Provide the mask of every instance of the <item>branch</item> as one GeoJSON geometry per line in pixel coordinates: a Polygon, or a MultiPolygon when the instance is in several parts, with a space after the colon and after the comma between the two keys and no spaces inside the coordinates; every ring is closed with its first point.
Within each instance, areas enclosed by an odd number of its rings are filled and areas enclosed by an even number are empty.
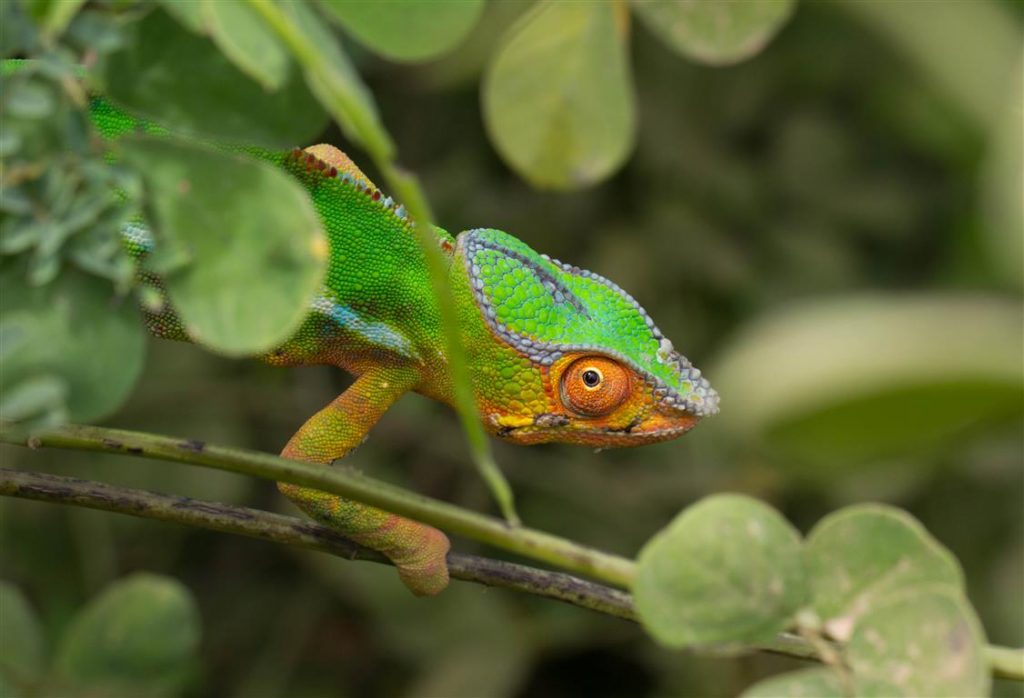
{"type": "MultiPolygon", "coordinates": [[[[347,496],[520,554],[626,586],[634,573],[634,562],[537,531],[507,526],[504,522],[409,492],[349,471],[306,464],[254,452],[210,446],[200,442],[118,430],[69,425],[27,435],[10,423],[0,422],[0,442],[28,445],[31,449],[45,446],[142,456],[204,466],[299,484],[347,496]]],[[[382,555],[350,542],[335,531],[312,522],[262,511],[55,476],[0,469],[0,495],[69,504],[196,526],[316,550],[351,559],[390,564],[382,555]]],[[[539,595],[627,620],[637,621],[630,594],[567,574],[482,557],[451,553],[448,561],[452,578],[539,595]]],[[[1018,649],[987,645],[987,660],[994,677],[1024,681],[1024,654],[1018,649]]],[[[755,645],[752,649],[820,662],[817,651],[803,637],[783,632],[772,640],[755,645]]]]}
{"type": "MultiPolygon", "coordinates": [[[[334,530],[311,521],[258,510],[116,486],[98,482],[40,473],[33,473],[0,468],[0,495],[76,506],[177,523],[320,551],[346,559],[391,565],[385,556],[346,539],[334,530]]],[[[473,555],[449,553],[447,560],[451,578],[542,596],[637,623],[631,595],[627,593],[566,574],[473,555]]],[[[798,658],[819,661],[816,650],[796,634],[783,633],[773,640],[757,646],[757,650],[798,658]]]]}
{"type": "Polygon", "coordinates": [[[52,447],[140,456],[209,467],[236,473],[295,484],[339,495],[417,520],[454,533],[627,589],[635,573],[635,564],[630,560],[539,531],[509,525],[502,520],[466,510],[452,504],[429,498],[365,476],[351,469],[337,468],[290,460],[259,452],[208,445],[200,441],[113,429],[68,424],[29,433],[8,422],[0,422],[0,441],[37,448],[52,447]]]}
{"type": "MultiPolygon", "coordinates": [[[[388,565],[392,564],[385,556],[348,540],[335,530],[311,521],[259,510],[111,485],[104,483],[41,473],[26,472],[0,468],[0,495],[71,505],[126,514],[137,517],[177,523],[324,552],[342,558],[388,565]]],[[[631,597],[627,593],[566,574],[467,554],[449,553],[447,560],[451,577],[488,586],[510,589],[561,601],[624,619],[635,620],[631,597]]]]}

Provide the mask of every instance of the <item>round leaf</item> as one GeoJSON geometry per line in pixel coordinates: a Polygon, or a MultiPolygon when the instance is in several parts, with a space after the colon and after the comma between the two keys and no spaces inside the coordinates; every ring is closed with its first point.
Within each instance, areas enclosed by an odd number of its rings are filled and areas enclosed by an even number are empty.
{"type": "Polygon", "coordinates": [[[159,5],[170,15],[186,28],[195,33],[204,33],[204,22],[202,14],[202,7],[201,2],[182,2],[179,0],[158,0],[159,5]]]}
{"type": "Polygon", "coordinates": [[[805,547],[806,566],[814,607],[831,635],[842,642],[848,640],[860,617],[869,612],[880,599],[896,590],[923,585],[943,584],[963,589],[963,574],[956,559],[931,536],[918,521],[904,511],[881,505],[868,504],[848,507],[823,518],[808,535],[805,547]]]}
{"type": "Polygon", "coordinates": [[[910,589],[889,596],[866,613],[856,628],[846,648],[845,658],[853,672],[858,696],[912,696],[953,697],[989,695],[990,677],[984,653],[985,639],[976,615],[957,588],[934,587],[929,589],[910,589]]]}
{"type": "Polygon", "coordinates": [[[145,339],[137,309],[130,299],[116,296],[107,280],[86,274],[73,268],[65,268],[53,282],[45,286],[28,286],[23,264],[9,261],[0,266],[0,334],[14,346],[0,352],[0,387],[4,392],[29,385],[50,385],[50,397],[58,385],[66,386],[68,416],[75,421],[91,422],[101,418],[119,407],[134,385],[144,363],[145,339]]]}
{"type": "Polygon", "coordinates": [[[436,57],[454,48],[465,38],[476,23],[484,7],[484,0],[434,0],[430,2],[405,1],[365,3],[346,0],[320,0],[320,5],[361,43],[382,56],[398,61],[418,61],[436,57]]]}
{"type": "Polygon", "coordinates": [[[717,0],[694,2],[690,0],[634,0],[632,4],[637,14],[651,32],[658,36],[672,48],[684,56],[713,65],[726,65],[736,63],[757,54],[780,29],[793,12],[795,0],[762,0],[743,2],[736,0],[717,0]]]}
{"type": "Polygon", "coordinates": [[[308,87],[324,106],[330,106],[335,100],[332,94],[335,89],[345,94],[346,109],[333,109],[332,114],[348,140],[365,145],[361,128],[371,127],[387,152],[393,153],[394,147],[381,122],[373,96],[355,69],[331,28],[312,8],[304,3],[292,2],[281,4],[280,8],[309,42],[316,46],[319,59],[317,66],[306,74],[308,87]]]}
{"type": "Polygon", "coordinates": [[[0,414],[6,420],[18,422],[42,415],[44,421],[61,421],[68,393],[67,383],[56,376],[43,374],[32,376],[10,387],[5,386],[0,398],[0,414]]]}
{"type": "Polygon", "coordinates": [[[186,254],[190,262],[168,273],[164,279],[167,292],[190,338],[223,354],[242,356],[265,352],[289,339],[308,312],[309,303],[320,284],[326,268],[327,244],[319,219],[303,187],[283,171],[266,162],[165,139],[136,139],[125,142],[125,158],[139,169],[145,178],[159,246],[161,238],[186,254]]]}
{"type": "Polygon", "coordinates": [[[684,510],[671,524],[648,542],[639,555],[637,577],[633,589],[641,622],[658,641],[668,646],[681,647],[758,641],[770,637],[787,626],[794,612],[805,602],[807,596],[799,534],[772,508],[748,497],[739,495],[713,495],[684,510]]]}
{"type": "Polygon", "coordinates": [[[0,581],[0,677],[6,678],[11,685],[21,685],[38,680],[45,661],[44,640],[42,627],[34,610],[20,590],[8,582],[0,581]]]}
{"type": "Polygon", "coordinates": [[[741,698],[845,698],[847,694],[838,676],[833,670],[819,667],[786,673],[763,680],[750,687],[741,694],[741,698]]]}
{"type": "Polygon", "coordinates": [[[236,66],[269,90],[275,90],[281,87],[287,79],[290,70],[288,54],[275,35],[251,6],[242,2],[224,2],[220,0],[201,0],[201,14],[205,28],[215,43],[236,66]]]}
{"type": "Polygon", "coordinates": [[[105,94],[115,103],[138,116],[150,119],[176,132],[241,144],[285,148],[307,143],[322,131],[327,122],[326,114],[305,86],[302,73],[289,62],[287,76],[278,92],[268,92],[231,63],[208,39],[190,32],[161,11],[154,11],[140,21],[129,25],[128,39],[123,49],[111,55],[104,65],[105,94]]]}
{"type": "Polygon", "coordinates": [[[133,575],[114,584],[84,607],[75,617],[62,638],[55,660],[55,671],[60,680],[77,686],[86,685],[103,686],[103,691],[135,695],[169,695],[178,693],[192,673],[200,636],[200,618],[194,599],[185,587],[173,579],[143,573],[133,575]]]}
{"type": "Polygon", "coordinates": [[[513,27],[485,74],[483,89],[484,116],[491,139],[506,162],[536,187],[567,189],[599,182],[619,167],[628,155],[634,142],[634,108],[625,41],[619,30],[616,4],[600,2],[540,2],[513,27]]]}
{"type": "Polygon", "coordinates": [[[885,296],[875,295],[809,303],[765,318],[742,333],[709,374],[731,406],[726,426],[746,437],[762,438],[797,463],[813,464],[812,474],[829,475],[833,466],[911,453],[934,446],[985,420],[1020,413],[1024,374],[1019,322],[1024,310],[1019,302],[995,297],[917,296],[885,296]]]}

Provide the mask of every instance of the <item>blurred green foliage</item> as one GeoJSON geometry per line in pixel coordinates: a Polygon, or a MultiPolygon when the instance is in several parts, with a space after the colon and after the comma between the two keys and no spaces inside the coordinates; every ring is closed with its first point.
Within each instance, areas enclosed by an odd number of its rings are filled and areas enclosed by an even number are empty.
{"type": "MultiPolygon", "coordinates": [[[[740,491],[771,502],[804,532],[828,512],[852,501],[881,500],[909,509],[964,565],[967,592],[992,643],[1024,645],[1024,530],[1019,502],[1024,483],[1021,375],[1021,241],[1020,82],[1022,16],[1011,3],[942,3],[914,14],[907,3],[804,3],[759,56],[731,68],[712,68],[682,59],[640,21],[627,34],[636,126],[634,151],[604,184],[565,195],[536,192],[503,165],[485,135],[477,86],[528,3],[489,3],[463,45],[424,66],[395,65],[366,52],[387,50],[351,27],[356,43],[347,46],[408,166],[425,181],[438,221],[452,232],[481,225],[502,228],[548,254],[603,273],[630,291],[723,392],[723,413],[679,442],[599,455],[569,447],[499,448],[528,524],[630,556],[686,504],[712,491],[740,491]]],[[[763,677],[800,665],[767,655],[715,660],[659,649],[637,627],[574,609],[459,584],[430,604],[410,598],[389,571],[152,522],[1,500],[0,571],[27,596],[19,617],[40,613],[38,630],[25,631],[25,666],[46,666],[38,645],[56,646],[75,627],[80,606],[126,572],[142,569],[173,575],[193,592],[205,625],[194,681],[172,684],[187,695],[736,695],[763,677]]],[[[138,212],[106,196],[114,188],[135,202],[143,185],[132,171],[104,163],[102,149],[89,138],[68,79],[87,50],[112,94],[191,133],[283,147],[320,140],[337,143],[363,161],[336,129],[316,137],[327,119],[297,75],[247,43],[227,53],[156,12],[139,21],[125,3],[26,3],[41,31],[3,31],[3,54],[34,55],[62,36],[49,61],[21,85],[4,80],[0,153],[4,160],[0,253],[18,254],[22,278],[45,284],[41,301],[0,318],[0,351],[5,367],[35,323],[55,322],[77,341],[83,334],[53,300],[69,267],[104,277],[123,293],[131,276],[109,234],[138,212]],[[22,180],[12,179],[21,161],[52,163],[22,180]],[[286,86],[272,95],[244,76],[286,86]]],[[[325,368],[285,371],[219,358],[185,345],[155,342],[137,390],[108,423],[276,452],[305,418],[335,396],[348,380],[325,368]]],[[[411,396],[391,411],[351,463],[410,487],[475,509],[489,506],[485,487],[467,471],[457,420],[433,403],[411,396]]],[[[31,453],[4,447],[2,463],[269,508],[282,506],[272,485],[201,470],[89,454],[31,453]]],[[[55,351],[24,381],[4,370],[0,410],[65,417],[75,353],[55,351]]],[[[94,359],[120,364],[119,380],[127,381],[142,352],[125,344],[94,359]]],[[[73,318],[101,331],[118,316],[107,307],[82,310],[73,318]]],[[[29,22],[16,3],[0,3],[7,29],[29,22]]],[[[165,3],[179,21],[204,21],[184,3],[165,3]]],[[[941,594],[921,597],[929,616],[952,602],[941,594]]],[[[996,695],[1021,695],[1020,687],[996,682],[996,695]]],[[[108,384],[104,399],[119,403],[117,386],[108,384]]]]}
{"type": "Polygon", "coordinates": [[[4,658],[0,666],[0,690],[4,696],[29,695],[156,697],[178,695],[195,678],[200,629],[198,610],[191,594],[181,583],[170,578],[138,572],[112,583],[75,613],[54,646],[51,658],[47,656],[42,627],[36,612],[18,589],[6,582],[0,582],[0,643],[4,658]]]}
{"type": "Polygon", "coordinates": [[[570,189],[604,179],[623,164],[634,144],[636,126],[627,47],[621,39],[624,20],[620,7],[613,3],[573,3],[539,2],[514,24],[490,63],[481,89],[484,118],[496,147],[510,166],[539,188],[570,189]]]}
{"type": "Polygon", "coordinates": [[[763,695],[770,689],[787,696],[987,696],[991,684],[983,630],[963,589],[963,574],[955,558],[912,517],[898,509],[873,504],[848,506],[822,519],[802,542],[799,533],[768,505],[743,495],[719,494],[707,497],[686,509],[644,546],[638,557],[638,573],[633,589],[640,621],[660,643],[670,647],[725,653],[741,652],[745,643],[771,641],[778,632],[791,628],[814,644],[833,676],[815,672],[794,672],[753,685],[742,696],[763,695]],[[827,638],[838,642],[831,648],[822,641],[827,638]]]}

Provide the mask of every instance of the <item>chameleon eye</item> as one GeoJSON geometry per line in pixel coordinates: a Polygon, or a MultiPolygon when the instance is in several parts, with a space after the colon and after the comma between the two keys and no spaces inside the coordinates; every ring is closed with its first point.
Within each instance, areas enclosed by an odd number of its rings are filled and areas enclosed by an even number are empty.
{"type": "Polygon", "coordinates": [[[561,381],[561,397],[566,408],[581,415],[594,417],[606,415],[623,403],[631,392],[631,380],[629,371],[613,360],[603,357],[583,357],[572,363],[563,373],[561,381]]]}

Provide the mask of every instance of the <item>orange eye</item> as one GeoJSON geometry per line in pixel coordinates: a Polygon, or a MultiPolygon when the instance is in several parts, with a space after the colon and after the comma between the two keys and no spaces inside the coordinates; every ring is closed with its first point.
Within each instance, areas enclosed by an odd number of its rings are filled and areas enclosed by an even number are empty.
{"type": "Polygon", "coordinates": [[[631,390],[630,372],[615,361],[604,357],[584,357],[573,362],[562,375],[561,384],[561,396],[566,407],[579,414],[586,416],[599,416],[606,415],[624,402],[631,390]]]}

